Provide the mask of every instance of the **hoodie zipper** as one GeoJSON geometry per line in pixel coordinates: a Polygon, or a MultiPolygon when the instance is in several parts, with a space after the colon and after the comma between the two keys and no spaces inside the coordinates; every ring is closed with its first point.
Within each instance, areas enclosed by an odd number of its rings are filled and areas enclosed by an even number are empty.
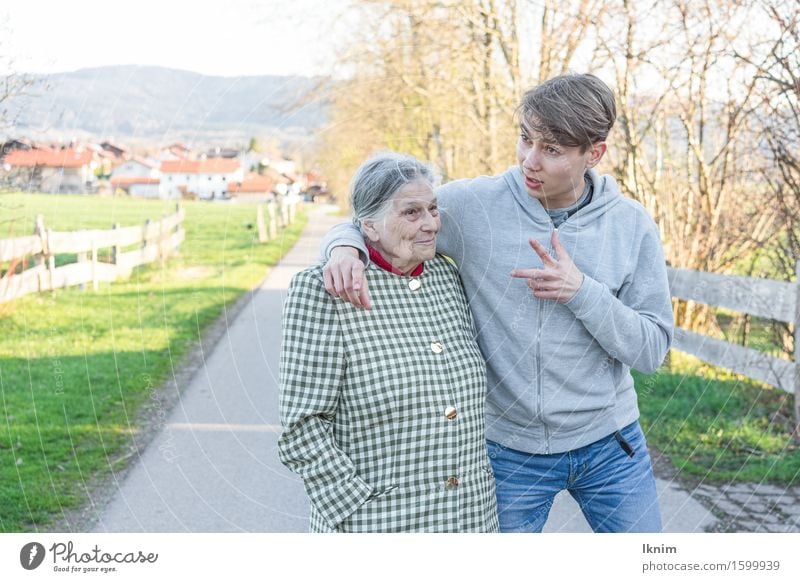
{"type": "Polygon", "coordinates": [[[537,381],[537,412],[544,428],[545,444],[545,454],[549,454],[550,450],[549,443],[549,433],[547,425],[544,421],[543,406],[543,384],[542,373],[543,369],[542,362],[541,335],[542,330],[543,304],[542,299],[538,303],[538,310],[536,358],[538,370],[536,375],[537,381]]]}
{"type": "MultiPolygon", "coordinates": [[[[536,376],[537,380],[537,403],[538,413],[544,427],[545,447],[545,454],[550,454],[550,438],[549,429],[544,419],[543,408],[543,380],[542,349],[542,339],[543,300],[538,300],[538,307],[536,350],[537,366],[538,368],[536,376]]],[[[552,251],[550,243],[554,229],[550,227],[548,241],[545,246],[547,253],[552,255],[552,251]]]]}

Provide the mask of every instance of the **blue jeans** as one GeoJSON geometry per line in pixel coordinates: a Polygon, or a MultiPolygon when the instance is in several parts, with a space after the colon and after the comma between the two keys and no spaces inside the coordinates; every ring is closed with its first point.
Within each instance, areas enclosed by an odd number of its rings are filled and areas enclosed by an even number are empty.
{"type": "Polygon", "coordinates": [[[564,453],[546,455],[521,452],[487,440],[488,450],[495,476],[500,527],[501,532],[541,532],[547,519],[556,494],[565,488],[578,503],[589,524],[595,532],[661,532],[661,518],[651,461],[640,425],[637,421],[620,430],[617,436],[613,434],[583,447],[564,453]],[[624,450],[624,443],[628,444],[633,456],[624,450]]]}

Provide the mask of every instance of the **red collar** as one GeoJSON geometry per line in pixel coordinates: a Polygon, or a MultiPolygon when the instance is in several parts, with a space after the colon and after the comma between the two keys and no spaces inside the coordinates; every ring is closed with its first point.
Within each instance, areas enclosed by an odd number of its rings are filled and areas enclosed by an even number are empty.
{"type": "MultiPolygon", "coordinates": [[[[367,244],[367,248],[369,252],[369,257],[372,262],[382,269],[397,275],[404,276],[403,272],[393,266],[375,249],[371,245],[367,244]]],[[[422,274],[424,267],[424,263],[420,263],[409,275],[410,276],[416,277],[422,274]]]]}

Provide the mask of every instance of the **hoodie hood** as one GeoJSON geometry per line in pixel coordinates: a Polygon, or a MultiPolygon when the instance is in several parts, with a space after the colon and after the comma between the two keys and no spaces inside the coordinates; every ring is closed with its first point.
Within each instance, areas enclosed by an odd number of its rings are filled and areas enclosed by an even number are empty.
{"type": "MultiPolygon", "coordinates": [[[[571,225],[578,227],[583,226],[599,218],[619,203],[623,198],[620,193],[619,188],[613,177],[606,175],[600,175],[593,167],[586,172],[592,184],[592,199],[590,203],[573,215],[560,228],[567,227],[571,225]]],[[[551,223],[551,218],[539,200],[531,196],[526,189],[522,172],[518,166],[512,166],[502,175],[511,190],[516,201],[526,214],[536,222],[547,224],[551,223]]]]}

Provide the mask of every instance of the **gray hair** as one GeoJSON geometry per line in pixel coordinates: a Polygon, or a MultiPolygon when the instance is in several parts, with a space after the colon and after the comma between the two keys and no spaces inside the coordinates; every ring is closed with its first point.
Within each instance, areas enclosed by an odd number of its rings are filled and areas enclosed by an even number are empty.
{"type": "Polygon", "coordinates": [[[368,159],[358,168],[351,185],[351,203],[354,224],[360,227],[363,220],[368,219],[378,220],[385,215],[395,194],[408,183],[421,180],[433,186],[435,181],[433,168],[411,156],[392,152],[382,152],[368,159]]]}
{"type": "Polygon", "coordinates": [[[583,153],[598,141],[605,141],[616,119],[616,108],[614,96],[611,90],[602,80],[591,74],[565,74],[550,79],[526,92],[517,110],[522,116],[522,121],[557,144],[565,146],[580,146],[583,153]]]}

